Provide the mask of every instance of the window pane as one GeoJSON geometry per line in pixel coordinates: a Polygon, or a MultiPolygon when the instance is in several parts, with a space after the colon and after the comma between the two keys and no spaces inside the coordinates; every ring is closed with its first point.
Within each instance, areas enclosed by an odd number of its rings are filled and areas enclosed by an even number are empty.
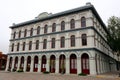
{"type": "Polygon", "coordinates": [[[34,35],[33,34],[33,28],[31,28],[30,32],[30,36],[34,35]]]}
{"type": "Polygon", "coordinates": [[[25,29],[24,33],[24,37],[26,37],[27,33],[27,29],[25,29]]]}
{"type": "Polygon", "coordinates": [[[81,27],[86,27],[86,21],[85,17],[82,17],[81,20],[81,27]]]}
{"type": "Polygon", "coordinates": [[[43,49],[46,49],[47,47],[47,39],[44,39],[43,44],[43,49]]]}
{"type": "Polygon", "coordinates": [[[61,23],[61,31],[64,30],[65,30],[65,22],[63,20],[61,23]]]}
{"type": "Polygon", "coordinates": [[[52,28],[52,32],[55,32],[56,30],[56,23],[53,23],[52,28]]]}
{"type": "Polygon", "coordinates": [[[85,45],[87,45],[87,38],[86,34],[82,34],[82,43],[83,47],[85,45]]]}
{"type": "Polygon", "coordinates": [[[37,29],[37,34],[40,34],[40,26],[38,26],[37,29]]]}
{"type": "Polygon", "coordinates": [[[51,48],[55,48],[55,38],[52,38],[51,47],[51,48]]]}
{"type": "Polygon", "coordinates": [[[61,43],[60,41],[61,47],[61,48],[65,47],[65,37],[61,37],[61,43]]]}
{"type": "Polygon", "coordinates": [[[70,22],[70,28],[73,29],[75,28],[75,20],[73,18],[70,22]]]}
{"type": "Polygon", "coordinates": [[[14,40],[16,36],[16,32],[14,32],[13,37],[14,40]]]}
{"type": "Polygon", "coordinates": [[[44,33],[47,33],[48,26],[46,24],[44,28],[44,33]]]}
{"type": "Polygon", "coordinates": [[[75,36],[73,34],[71,37],[71,47],[74,47],[75,45],[75,36]]]}

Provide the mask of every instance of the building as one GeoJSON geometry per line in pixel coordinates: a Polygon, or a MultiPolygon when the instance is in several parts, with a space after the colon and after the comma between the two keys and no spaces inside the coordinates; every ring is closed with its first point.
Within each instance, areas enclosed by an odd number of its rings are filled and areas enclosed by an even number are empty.
{"type": "Polygon", "coordinates": [[[6,54],[2,54],[2,52],[0,52],[0,70],[5,70],[7,61],[7,55],[6,54]]]}
{"type": "Polygon", "coordinates": [[[8,59],[6,70],[6,72],[9,68],[10,70],[17,69],[15,70],[23,69],[23,71],[28,72],[41,72],[48,71],[52,73],[56,73],[75,74],[84,73],[92,75],[94,75],[111,71],[116,71],[116,67],[117,55],[113,54],[111,49],[106,39],[106,35],[108,34],[106,27],[93,5],[89,3],[86,3],[86,5],[81,7],[54,14],[49,14],[45,12],[38,15],[35,19],[25,22],[17,24],[15,24],[12,26],[10,26],[11,30],[12,30],[9,48],[8,59]]]}

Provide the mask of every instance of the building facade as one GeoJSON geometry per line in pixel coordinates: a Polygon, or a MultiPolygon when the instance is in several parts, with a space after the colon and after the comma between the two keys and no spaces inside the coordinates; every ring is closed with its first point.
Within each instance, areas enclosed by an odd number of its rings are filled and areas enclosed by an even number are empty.
{"type": "Polygon", "coordinates": [[[0,70],[5,70],[7,61],[7,55],[6,54],[2,54],[2,52],[0,52],[0,70]]]}
{"type": "Polygon", "coordinates": [[[14,24],[14,25],[10,27],[12,31],[11,36],[9,48],[9,52],[8,54],[6,72],[9,68],[10,70],[17,69],[15,70],[23,69],[24,72],[41,72],[48,71],[52,73],[56,73],[75,74],[84,73],[92,75],[94,75],[102,73],[116,70],[116,65],[117,55],[113,54],[111,49],[107,41],[106,36],[108,33],[106,27],[95,9],[94,6],[89,3],[85,4],[87,5],[81,7],[66,11],[59,13],[53,14],[43,13],[41,14],[33,20],[32,20],[18,24],[14,24]]]}

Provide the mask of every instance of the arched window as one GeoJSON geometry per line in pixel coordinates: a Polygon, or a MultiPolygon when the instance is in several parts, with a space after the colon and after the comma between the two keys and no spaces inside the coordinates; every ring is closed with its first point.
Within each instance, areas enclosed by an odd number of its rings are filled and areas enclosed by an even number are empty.
{"type": "Polygon", "coordinates": [[[53,23],[52,28],[52,32],[55,32],[56,30],[56,23],[53,23]]]}
{"type": "Polygon", "coordinates": [[[65,46],[65,37],[61,37],[60,44],[61,44],[61,48],[64,48],[65,46]]]}
{"type": "Polygon", "coordinates": [[[70,39],[71,41],[71,47],[74,47],[75,45],[75,35],[72,35],[70,39]]]}
{"type": "Polygon", "coordinates": [[[70,24],[70,29],[74,29],[75,27],[75,20],[73,19],[71,19],[70,24]]]}
{"type": "Polygon", "coordinates": [[[21,35],[21,29],[19,32],[19,36],[18,36],[20,39],[21,35]]]}
{"type": "Polygon", "coordinates": [[[14,40],[16,36],[16,32],[14,32],[13,34],[13,38],[14,40]]]}
{"type": "Polygon", "coordinates": [[[37,35],[40,34],[40,26],[38,26],[37,29],[37,35]]]}
{"type": "Polygon", "coordinates": [[[52,38],[51,44],[51,48],[55,48],[55,38],[52,38]]]}
{"type": "Polygon", "coordinates": [[[47,39],[44,39],[43,44],[43,49],[46,49],[47,47],[47,39]]]}
{"type": "Polygon", "coordinates": [[[25,29],[24,33],[24,37],[26,37],[27,33],[27,29],[25,29]]]}
{"type": "Polygon", "coordinates": [[[82,34],[82,46],[88,45],[87,44],[87,38],[86,34],[82,34]]]}
{"type": "Polygon", "coordinates": [[[39,49],[39,40],[36,40],[36,49],[39,49]]]}
{"type": "Polygon", "coordinates": [[[29,50],[33,49],[32,48],[32,41],[30,41],[29,44],[29,50]]]}
{"type": "Polygon", "coordinates": [[[20,43],[17,43],[17,51],[19,51],[19,49],[20,43]]]}
{"type": "Polygon", "coordinates": [[[63,20],[61,23],[61,31],[64,30],[65,30],[65,22],[63,20]]]}
{"type": "Polygon", "coordinates": [[[44,33],[47,33],[48,29],[48,26],[46,24],[44,27],[44,33]]]}
{"type": "Polygon", "coordinates": [[[34,35],[33,34],[33,28],[31,28],[30,32],[30,36],[34,35]]]}
{"type": "Polygon", "coordinates": [[[81,19],[81,27],[86,27],[86,19],[87,18],[83,17],[81,19]]]}
{"type": "Polygon", "coordinates": [[[14,50],[14,44],[13,42],[11,49],[12,53],[14,50]]]}
{"type": "Polygon", "coordinates": [[[26,43],[24,42],[23,41],[23,47],[22,49],[24,52],[25,48],[26,43]]]}

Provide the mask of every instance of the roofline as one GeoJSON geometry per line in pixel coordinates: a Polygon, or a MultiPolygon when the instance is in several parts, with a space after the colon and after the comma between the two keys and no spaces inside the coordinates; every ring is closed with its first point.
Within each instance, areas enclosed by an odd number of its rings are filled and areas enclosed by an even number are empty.
{"type": "Polygon", "coordinates": [[[92,8],[94,6],[92,5],[88,5],[90,6],[86,5],[86,6],[84,6],[73,9],[61,12],[54,14],[51,15],[40,19],[38,18],[39,19],[35,18],[35,19],[24,22],[17,24],[16,24],[12,26],[9,27],[12,28],[12,29],[18,27],[19,27],[30,24],[35,23],[37,22],[46,20],[58,17],[65,15],[71,14],[77,12],[88,10],[92,8]]]}
{"type": "Polygon", "coordinates": [[[35,18],[35,19],[24,22],[17,24],[16,24],[12,26],[10,26],[11,29],[18,28],[18,27],[22,27],[22,26],[31,24],[41,21],[47,20],[58,17],[70,14],[75,13],[82,11],[89,10],[89,9],[92,10],[92,11],[99,21],[103,27],[106,32],[108,33],[106,26],[100,17],[93,5],[87,5],[80,7],[69,10],[61,12],[54,14],[51,15],[40,19],[39,18],[35,18]]]}

